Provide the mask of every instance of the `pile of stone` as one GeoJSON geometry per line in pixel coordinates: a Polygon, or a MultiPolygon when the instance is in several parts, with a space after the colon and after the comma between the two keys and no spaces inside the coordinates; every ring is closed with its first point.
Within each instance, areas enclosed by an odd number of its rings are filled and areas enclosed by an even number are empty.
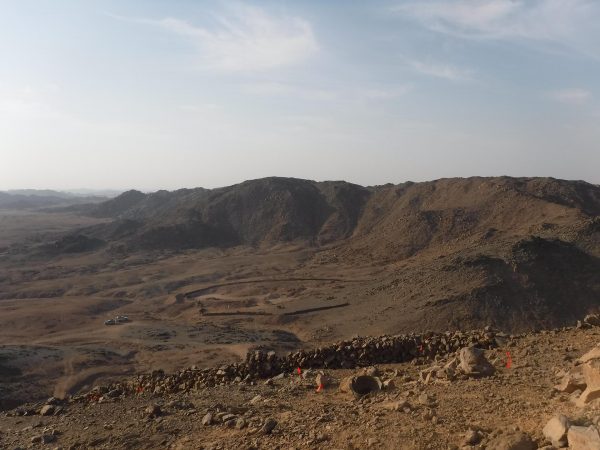
{"type": "Polygon", "coordinates": [[[507,338],[503,335],[489,329],[466,332],[427,333],[422,335],[414,334],[373,337],[358,337],[308,351],[300,350],[281,357],[277,356],[275,352],[259,350],[248,352],[245,361],[215,368],[202,369],[195,367],[188,368],[172,374],[167,374],[160,370],[156,370],[148,374],[139,375],[129,380],[95,388],[85,395],[75,398],[99,401],[107,401],[113,398],[133,393],[142,393],[163,394],[199,390],[204,388],[235,383],[249,383],[261,379],[267,379],[300,370],[322,368],[331,369],[365,367],[378,364],[407,362],[419,357],[434,359],[455,352],[464,347],[495,348],[499,341],[507,338]]]}
{"type": "Polygon", "coordinates": [[[65,410],[67,406],[67,402],[63,400],[54,397],[50,397],[44,402],[33,407],[18,407],[8,413],[9,416],[30,416],[34,415],[49,416],[56,416],[62,414],[65,410]]]}
{"type": "Polygon", "coordinates": [[[207,412],[202,419],[201,423],[205,426],[221,425],[228,428],[234,428],[240,430],[248,428],[250,434],[260,433],[263,434],[269,434],[274,430],[277,425],[277,421],[270,417],[263,419],[256,418],[251,414],[247,408],[238,408],[235,412],[218,410],[207,412]]]}
{"type": "Polygon", "coordinates": [[[559,384],[555,387],[558,391],[567,393],[571,395],[577,405],[582,407],[594,400],[600,399],[600,344],[599,344],[576,361],[575,366],[569,371],[563,374],[561,372],[562,378],[559,384]]]}

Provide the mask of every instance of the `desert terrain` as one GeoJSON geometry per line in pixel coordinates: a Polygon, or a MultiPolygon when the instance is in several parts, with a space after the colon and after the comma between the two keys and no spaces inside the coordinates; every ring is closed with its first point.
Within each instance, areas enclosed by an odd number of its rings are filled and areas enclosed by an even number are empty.
{"type": "MultiPolygon", "coordinates": [[[[0,408],[7,410],[52,396],[62,399],[139,374],[160,370],[169,374],[188,367],[210,368],[245,360],[246,354],[260,348],[281,355],[303,348],[314,348],[358,335],[372,336],[483,328],[488,325],[503,332],[516,334],[571,326],[600,307],[600,187],[588,183],[552,179],[500,177],[438,180],[424,183],[363,187],[346,183],[270,178],[212,190],[198,188],[146,194],[132,190],[106,202],[2,212],[0,219],[0,408]],[[120,315],[129,320],[111,326],[103,323],[120,315]]],[[[315,394],[312,380],[289,389],[262,385],[199,391],[184,399],[194,404],[192,416],[175,411],[161,422],[139,418],[153,439],[127,442],[116,437],[96,443],[102,448],[165,448],[194,448],[194,439],[216,443],[213,448],[315,446],[318,433],[329,436],[319,445],[332,449],[354,441],[354,448],[447,448],[465,431],[467,413],[452,415],[461,398],[471,395],[479,404],[490,391],[489,415],[469,421],[491,429],[495,402],[503,407],[504,426],[517,424],[532,432],[556,406],[547,394],[567,346],[569,359],[595,345],[598,331],[573,329],[562,334],[536,334],[514,341],[516,354],[536,354],[507,372],[498,361],[499,374],[492,380],[468,380],[432,388],[440,399],[439,424],[422,421],[422,412],[401,416],[407,425],[396,430],[405,447],[378,438],[376,430],[392,427],[398,412],[376,412],[372,404],[352,403],[356,413],[340,421],[325,418],[348,413],[347,404],[331,391],[315,394]],[[265,444],[234,431],[183,424],[217,403],[241,404],[264,392],[269,407],[288,412],[285,420],[316,420],[313,436],[289,439],[289,433],[277,434],[265,444]],[[538,409],[519,416],[522,407],[538,409]]],[[[143,410],[152,399],[127,397],[116,403],[72,406],[73,414],[56,417],[56,427],[66,430],[93,408],[85,439],[73,433],[62,445],[92,446],[88,438],[125,425],[110,420],[110,408],[143,410]]],[[[35,418],[3,421],[3,433],[34,424],[35,418]]],[[[398,370],[414,382],[418,366],[384,366],[385,371],[398,370]]],[[[11,445],[25,445],[29,435],[17,436],[9,433],[11,445]]],[[[339,380],[350,372],[331,374],[339,380]]]]}

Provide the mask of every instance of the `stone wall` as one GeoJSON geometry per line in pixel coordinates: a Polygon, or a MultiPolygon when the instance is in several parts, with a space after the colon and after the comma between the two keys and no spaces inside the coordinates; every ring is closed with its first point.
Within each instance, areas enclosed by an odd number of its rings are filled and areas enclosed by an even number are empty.
{"type": "Polygon", "coordinates": [[[291,373],[299,369],[333,369],[362,367],[379,364],[408,362],[417,357],[433,358],[455,352],[461,348],[472,345],[488,349],[498,346],[505,337],[501,333],[496,334],[490,330],[478,330],[467,332],[456,332],[417,334],[371,337],[358,337],[310,350],[300,350],[280,357],[273,351],[256,350],[248,353],[244,362],[232,364],[218,368],[201,369],[193,367],[171,374],[158,371],[137,376],[124,382],[114,383],[108,386],[97,387],[81,398],[114,397],[130,393],[150,393],[159,394],[195,390],[223,384],[249,382],[276,376],[283,373],[291,373]]]}

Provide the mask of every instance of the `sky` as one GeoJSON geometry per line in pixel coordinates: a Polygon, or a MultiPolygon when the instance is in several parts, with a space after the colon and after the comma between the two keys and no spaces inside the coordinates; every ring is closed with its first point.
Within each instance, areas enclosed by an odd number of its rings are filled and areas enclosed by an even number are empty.
{"type": "Polygon", "coordinates": [[[183,187],[216,187],[267,176],[288,176],[320,180],[345,180],[366,185],[472,176],[546,176],[600,182],[600,2],[593,0],[396,0],[385,1],[321,0],[256,1],[148,0],[0,0],[0,189],[175,189],[183,187]]]}

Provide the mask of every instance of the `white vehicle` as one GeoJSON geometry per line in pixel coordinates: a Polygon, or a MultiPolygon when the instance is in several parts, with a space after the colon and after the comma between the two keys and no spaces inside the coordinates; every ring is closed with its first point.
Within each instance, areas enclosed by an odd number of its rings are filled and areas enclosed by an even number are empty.
{"type": "Polygon", "coordinates": [[[108,326],[109,325],[115,325],[118,323],[113,319],[109,319],[104,322],[104,324],[108,326]]]}
{"type": "Polygon", "coordinates": [[[129,320],[130,319],[126,316],[122,316],[120,315],[115,317],[115,321],[118,323],[128,322],[129,320]]]}

